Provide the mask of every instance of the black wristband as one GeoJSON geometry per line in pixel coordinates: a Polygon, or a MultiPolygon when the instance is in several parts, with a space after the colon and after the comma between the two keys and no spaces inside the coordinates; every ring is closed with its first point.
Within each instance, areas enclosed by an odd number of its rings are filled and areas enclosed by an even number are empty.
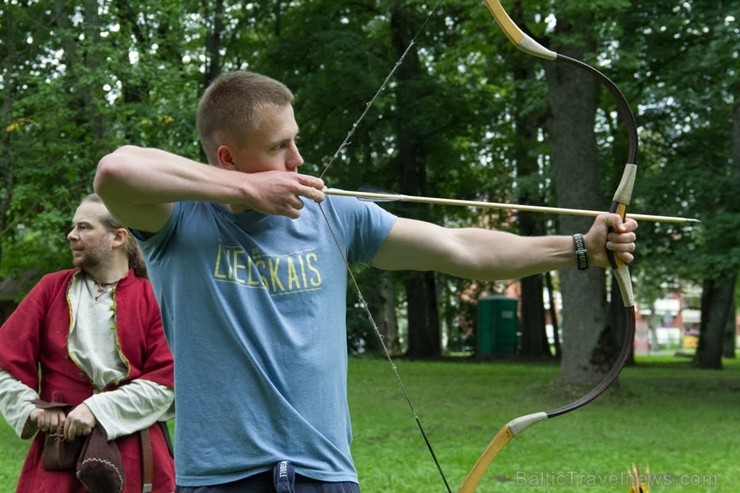
{"type": "Polygon", "coordinates": [[[588,260],[588,253],[583,240],[583,236],[580,234],[574,234],[572,237],[574,243],[578,270],[584,270],[589,267],[588,260]]]}

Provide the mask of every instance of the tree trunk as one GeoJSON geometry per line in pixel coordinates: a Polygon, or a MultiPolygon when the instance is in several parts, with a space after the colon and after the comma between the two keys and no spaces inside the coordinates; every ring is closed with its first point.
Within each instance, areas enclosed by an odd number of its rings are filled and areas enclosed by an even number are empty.
{"type": "Polygon", "coordinates": [[[729,316],[727,317],[723,341],[723,358],[736,358],[736,305],[734,295],[731,299],[731,306],[729,310],[729,316]]]}
{"type": "MultiPolygon", "coordinates": [[[[137,14],[133,6],[128,0],[119,0],[116,4],[120,23],[129,28],[132,37],[138,46],[143,47],[147,46],[148,40],[148,34],[141,27],[138,23],[137,14]]],[[[149,81],[145,78],[138,79],[130,78],[122,83],[122,96],[124,101],[133,105],[137,103],[143,103],[147,100],[149,91],[149,81]]],[[[131,134],[127,136],[130,140],[135,142],[137,140],[135,134],[131,134]]]]}
{"type": "Polygon", "coordinates": [[[701,304],[701,318],[699,340],[697,350],[693,362],[695,367],[705,369],[722,369],[723,339],[728,318],[734,318],[734,312],[732,312],[735,285],[738,273],[731,273],[720,279],[708,279],[704,281],[703,286],[701,304]]]}
{"type": "MultiPolygon", "coordinates": [[[[404,62],[396,73],[398,84],[396,95],[397,114],[396,123],[397,128],[398,160],[400,171],[400,193],[411,195],[427,195],[426,153],[420,136],[416,133],[413,103],[416,101],[413,85],[414,81],[424,76],[416,51],[411,51],[407,56],[404,62]]],[[[404,281],[407,303],[409,344],[407,355],[412,358],[421,358],[436,357],[441,355],[440,323],[437,308],[435,276],[432,272],[408,272],[404,281]]],[[[400,58],[410,41],[409,21],[401,7],[397,6],[392,9],[390,26],[392,42],[396,56],[400,58]]],[[[429,220],[429,210],[427,206],[416,206],[412,208],[401,208],[407,215],[424,220],[429,220]]]]}
{"type": "Polygon", "coordinates": [[[439,327],[439,321],[435,294],[436,290],[434,276],[429,273],[422,275],[414,275],[407,278],[404,284],[406,289],[408,317],[408,337],[409,341],[407,354],[408,358],[429,358],[441,355],[441,345],[439,327]]]}
{"type": "Polygon", "coordinates": [[[545,328],[545,314],[543,298],[543,275],[525,277],[521,281],[521,325],[522,335],[520,347],[520,356],[527,358],[540,358],[551,356],[545,328]]]}
{"type": "MultiPolygon", "coordinates": [[[[522,89],[524,85],[535,80],[535,65],[531,62],[531,57],[523,54],[518,54],[511,59],[515,88],[514,92],[515,126],[514,157],[516,162],[519,185],[518,203],[530,205],[541,205],[540,187],[541,183],[537,152],[535,145],[540,117],[532,114],[532,105],[528,100],[529,92],[522,89]]],[[[522,336],[519,355],[526,358],[541,358],[551,356],[546,332],[543,293],[543,274],[522,278],[521,283],[521,316],[520,325],[522,336]]],[[[538,236],[546,233],[542,215],[528,212],[519,212],[517,216],[520,234],[524,236],[538,236]]],[[[512,19],[519,25],[524,25],[521,6],[518,5],[511,10],[512,19]]]]}
{"type": "MultiPolygon", "coordinates": [[[[699,330],[699,345],[694,356],[694,366],[698,368],[722,368],[722,354],[729,351],[727,333],[729,324],[732,324],[732,346],[734,350],[734,336],[735,314],[734,305],[735,287],[737,279],[737,271],[728,271],[732,268],[703,281],[701,299],[701,322],[699,330]]],[[[736,100],[732,113],[731,156],[733,166],[731,172],[727,189],[736,193],[738,180],[738,165],[740,165],[740,103],[736,100]]],[[[725,247],[719,242],[711,242],[710,247],[715,254],[717,250],[725,247]]],[[[735,83],[733,89],[740,89],[740,83],[735,83]]],[[[735,198],[727,196],[730,201],[735,198]]]]}
{"type": "MultiPolygon", "coordinates": [[[[735,102],[733,108],[733,120],[731,142],[731,159],[734,164],[734,168],[731,180],[731,183],[738,184],[738,166],[740,166],[740,98],[735,98],[735,102]]],[[[724,351],[724,356],[728,358],[735,358],[736,335],[737,331],[735,314],[737,313],[736,298],[732,295],[730,308],[726,328],[724,351]]],[[[737,94],[740,92],[740,80],[735,78],[732,88],[732,93],[737,94]]],[[[736,279],[737,272],[733,273],[736,279]]]]}
{"type": "MultiPolygon", "coordinates": [[[[559,207],[598,209],[603,200],[599,195],[601,185],[594,127],[598,89],[598,83],[592,76],[570,67],[555,63],[546,65],[546,77],[552,114],[549,126],[553,172],[559,207]]],[[[571,269],[560,271],[563,301],[562,326],[564,342],[559,384],[575,388],[592,386],[603,377],[611,366],[616,356],[607,322],[605,275],[604,270],[591,268],[585,271],[571,269]]],[[[587,231],[592,220],[576,217],[561,217],[559,230],[564,234],[587,231]]],[[[584,48],[565,48],[558,51],[582,60],[584,48]]],[[[558,25],[561,30],[567,30],[571,27],[559,20],[558,25]]]]}
{"type": "Polygon", "coordinates": [[[216,0],[214,3],[209,26],[208,26],[205,38],[206,62],[206,69],[203,75],[203,89],[205,90],[211,83],[221,72],[221,58],[220,51],[222,48],[222,41],[221,36],[224,31],[223,23],[224,9],[224,4],[223,0],[216,0]]]}
{"type": "Polygon", "coordinates": [[[386,347],[391,354],[397,354],[401,352],[401,342],[399,336],[398,326],[396,312],[396,297],[395,286],[392,273],[387,271],[380,271],[379,299],[376,305],[376,310],[374,318],[377,322],[386,347]]]}
{"type": "MultiPolygon", "coordinates": [[[[108,150],[109,146],[105,138],[106,125],[102,114],[98,109],[98,104],[105,99],[101,88],[93,75],[89,83],[81,83],[81,97],[85,116],[93,138],[91,144],[100,148],[95,154],[103,155],[108,150]]],[[[101,21],[98,11],[100,6],[98,0],[86,0],[84,4],[85,26],[84,31],[87,43],[93,46],[99,46],[101,41],[100,30],[101,21]]],[[[94,74],[98,72],[101,62],[98,51],[91,49],[85,50],[84,63],[87,70],[94,74]]]]}

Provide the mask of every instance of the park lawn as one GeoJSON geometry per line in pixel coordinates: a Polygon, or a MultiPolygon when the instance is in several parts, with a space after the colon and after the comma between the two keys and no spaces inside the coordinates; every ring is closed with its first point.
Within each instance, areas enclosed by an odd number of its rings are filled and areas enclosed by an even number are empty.
{"type": "MultiPolygon", "coordinates": [[[[740,492],[740,462],[736,451],[740,446],[740,362],[727,359],[725,371],[700,371],[691,368],[689,361],[670,358],[638,359],[638,367],[625,369],[620,378],[621,388],[572,413],[534,425],[507,445],[494,461],[478,488],[478,492],[508,492],[592,491],[628,492],[627,469],[634,464],[651,471],[652,491],[740,492]]],[[[426,363],[398,361],[397,366],[454,492],[498,429],[516,416],[557,408],[571,400],[547,385],[557,373],[556,365],[509,363],[426,363]]],[[[446,490],[409,411],[388,367],[374,361],[358,360],[351,365],[350,386],[354,428],[353,450],[364,492],[442,492],[446,490]]]]}
{"type": "MultiPolygon", "coordinates": [[[[740,360],[725,360],[725,371],[701,371],[692,369],[687,359],[665,358],[638,358],[638,366],[625,369],[620,377],[621,388],[572,413],[536,424],[509,443],[492,463],[477,492],[628,492],[627,470],[634,464],[651,473],[652,492],[740,492],[740,463],[737,452],[740,433],[740,360]]],[[[557,408],[571,399],[549,385],[558,370],[555,364],[528,364],[509,362],[475,363],[467,361],[415,362],[396,360],[396,364],[453,491],[455,491],[497,430],[511,419],[524,414],[557,408]]],[[[444,485],[419,432],[409,408],[386,360],[351,358],[350,363],[349,389],[354,431],[353,451],[364,493],[446,492],[444,485]]],[[[12,492],[29,443],[18,440],[6,423],[0,426],[0,493],[12,492]]]]}

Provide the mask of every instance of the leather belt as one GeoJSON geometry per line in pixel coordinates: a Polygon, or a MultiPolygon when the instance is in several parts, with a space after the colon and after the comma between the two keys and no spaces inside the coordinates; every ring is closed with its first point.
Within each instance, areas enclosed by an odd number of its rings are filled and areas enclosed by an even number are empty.
{"type": "Polygon", "coordinates": [[[147,428],[140,431],[139,435],[140,439],[142,455],[142,470],[143,480],[142,493],[152,493],[152,487],[153,465],[151,442],[149,429],[147,428]]]}

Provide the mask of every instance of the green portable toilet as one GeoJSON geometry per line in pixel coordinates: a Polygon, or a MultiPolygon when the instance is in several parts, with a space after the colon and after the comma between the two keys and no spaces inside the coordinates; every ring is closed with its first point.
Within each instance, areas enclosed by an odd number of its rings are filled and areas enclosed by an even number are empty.
{"type": "Polygon", "coordinates": [[[477,305],[477,325],[476,329],[477,351],[477,357],[486,357],[515,354],[518,346],[517,333],[517,299],[500,295],[492,295],[479,298],[477,305]]]}

